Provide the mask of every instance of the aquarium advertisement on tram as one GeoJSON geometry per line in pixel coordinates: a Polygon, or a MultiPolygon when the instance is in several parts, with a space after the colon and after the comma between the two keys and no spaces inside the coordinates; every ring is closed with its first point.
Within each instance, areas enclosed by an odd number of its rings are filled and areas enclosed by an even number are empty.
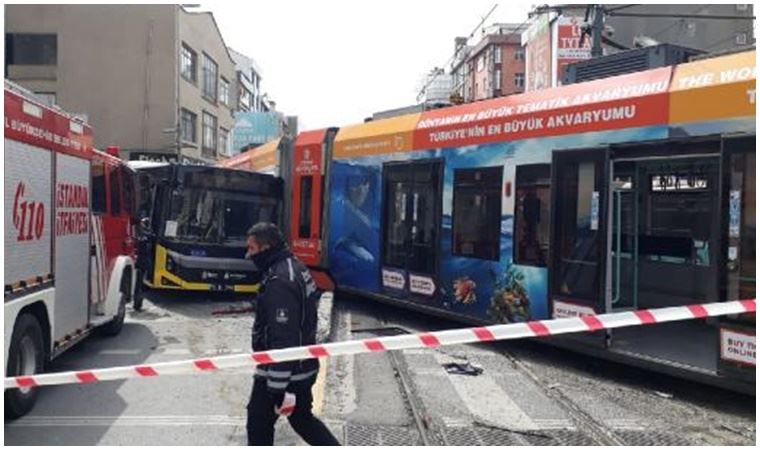
{"type": "MultiPolygon", "coordinates": [[[[754,88],[753,81],[710,85],[699,76],[701,61],[673,69],[669,67],[442,109],[428,111],[341,128],[336,137],[331,166],[328,249],[331,272],[338,286],[428,308],[437,312],[489,322],[515,322],[546,319],[552,316],[548,275],[548,212],[550,175],[553,153],[582,149],[609,148],[611,144],[663,141],[675,136],[699,134],[707,129],[733,130],[746,128],[755,104],[741,110],[737,118],[730,106],[748,98],[739,95],[754,88]],[[706,96],[725,98],[725,103],[709,109],[710,118],[695,117],[689,105],[708,101],[706,96]],[[693,92],[685,88],[697,84],[703,88],[693,92]]],[[[595,175],[586,166],[578,166],[578,204],[570,208],[573,234],[562,251],[576,265],[562,276],[578,285],[591,284],[587,271],[580,270],[597,239],[590,238],[607,219],[593,214],[608,207],[598,202],[610,197],[594,188],[595,175]]],[[[746,56],[728,56],[736,70],[722,68],[711,78],[718,81],[751,77],[752,71],[743,69],[746,56]]],[[[573,291],[559,285],[556,292],[573,291]]]]}
{"type": "MultiPolygon", "coordinates": [[[[382,262],[382,173],[384,164],[402,158],[412,160],[443,159],[442,208],[439,273],[435,280],[437,295],[408,297],[409,301],[481,320],[497,322],[520,322],[550,318],[548,295],[548,274],[544,263],[534,266],[517,264],[514,260],[515,224],[515,167],[550,162],[552,149],[588,147],[604,143],[659,139],[667,137],[668,129],[665,125],[621,130],[457,147],[369,156],[333,162],[330,249],[333,276],[343,285],[368,292],[381,292],[384,277],[387,288],[395,282],[400,295],[408,277],[404,270],[384,268],[382,262]],[[464,255],[462,250],[455,252],[456,241],[454,232],[455,196],[455,172],[462,169],[488,168],[499,167],[501,178],[498,200],[501,204],[498,232],[498,254],[494,260],[464,255]]],[[[466,211],[459,214],[464,221],[482,219],[466,211]]]]}

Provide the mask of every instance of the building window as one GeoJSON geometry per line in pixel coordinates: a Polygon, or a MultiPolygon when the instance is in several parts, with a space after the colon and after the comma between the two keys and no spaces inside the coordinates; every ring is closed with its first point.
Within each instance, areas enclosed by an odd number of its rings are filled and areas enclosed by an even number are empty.
{"type": "Polygon", "coordinates": [[[251,108],[251,93],[246,89],[241,87],[240,102],[240,109],[244,111],[249,111],[251,108]]]}
{"type": "Polygon", "coordinates": [[[219,148],[221,153],[225,155],[232,155],[229,147],[229,131],[225,129],[220,127],[219,134],[219,148]]]}
{"type": "Polygon", "coordinates": [[[209,100],[215,102],[217,101],[218,65],[207,55],[203,53],[203,84],[202,95],[209,100]]]}
{"type": "Polygon", "coordinates": [[[525,57],[525,53],[523,48],[517,48],[514,53],[514,59],[517,61],[524,61],[525,57]]]}
{"type": "Polygon", "coordinates": [[[494,50],[495,51],[494,58],[494,62],[497,64],[501,64],[502,62],[502,48],[500,47],[495,47],[494,50]]]}
{"type": "Polygon", "coordinates": [[[185,44],[182,45],[181,64],[181,73],[182,77],[193,84],[197,84],[197,53],[185,44]]]}
{"type": "Polygon", "coordinates": [[[503,89],[502,88],[502,73],[501,69],[496,69],[495,72],[495,78],[494,89],[499,90],[503,89]]]}
{"type": "Polygon", "coordinates": [[[477,63],[477,71],[479,72],[483,70],[485,66],[485,55],[482,55],[478,58],[477,63]]]}
{"type": "Polygon", "coordinates": [[[516,183],[514,221],[514,259],[516,263],[521,264],[542,267],[546,266],[549,244],[549,212],[550,190],[550,164],[536,164],[516,166],[516,183]]]}
{"type": "Polygon", "coordinates": [[[229,106],[229,83],[226,79],[222,78],[221,77],[220,88],[220,102],[225,105],[229,106]]]}
{"type": "Polygon", "coordinates": [[[737,33],[736,36],[736,44],[739,45],[747,45],[747,34],[745,33],[737,33]]]}
{"type": "Polygon", "coordinates": [[[30,34],[6,33],[6,65],[57,65],[57,34],[30,34]]]}
{"type": "Polygon", "coordinates": [[[501,220],[501,187],[503,171],[503,167],[488,167],[472,169],[459,169],[454,171],[454,178],[453,237],[452,250],[454,255],[482,259],[499,260],[501,220]]]}
{"type": "Polygon", "coordinates": [[[520,89],[524,88],[525,79],[524,78],[524,74],[522,73],[515,73],[514,78],[514,83],[516,88],[520,88],[520,89]]]}
{"type": "Polygon", "coordinates": [[[185,109],[181,109],[181,136],[182,140],[190,142],[196,142],[196,131],[197,115],[185,109]]]}
{"type": "Polygon", "coordinates": [[[52,92],[35,92],[36,97],[37,97],[44,103],[48,105],[52,106],[57,104],[57,98],[56,93],[52,92]]]}
{"type": "Polygon", "coordinates": [[[205,154],[209,153],[215,157],[217,146],[217,118],[214,116],[204,111],[202,116],[203,138],[202,146],[205,154]]]}

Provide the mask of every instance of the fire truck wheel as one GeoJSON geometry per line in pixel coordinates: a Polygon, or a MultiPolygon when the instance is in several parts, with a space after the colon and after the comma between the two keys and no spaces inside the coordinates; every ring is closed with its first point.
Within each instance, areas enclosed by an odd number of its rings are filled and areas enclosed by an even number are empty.
{"type": "MultiPolygon", "coordinates": [[[[22,314],[17,320],[13,332],[9,350],[7,372],[7,376],[28,375],[41,372],[44,366],[45,356],[43,333],[38,321],[32,314],[22,314]]],[[[40,388],[33,388],[5,389],[5,419],[16,419],[26,414],[34,407],[40,388]]]]}
{"type": "Polygon", "coordinates": [[[112,337],[118,335],[121,331],[124,323],[126,312],[126,294],[120,291],[120,300],[118,313],[116,317],[109,323],[101,327],[101,331],[104,336],[112,337]]]}

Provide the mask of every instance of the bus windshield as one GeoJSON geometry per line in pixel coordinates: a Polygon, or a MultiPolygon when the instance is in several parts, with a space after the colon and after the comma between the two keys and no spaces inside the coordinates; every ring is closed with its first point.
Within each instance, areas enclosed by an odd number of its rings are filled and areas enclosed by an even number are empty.
{"type": "Polygon", "coordinates": [[[274,222],[275,218],[276,203],[275,199],[237,192],[191,188],[172,191],[170,205],[163,232],[164,237],[175,240],[211,243],[227,243],[240,244],[246,240],[246,232],[250,226],[260,221],[274,222]]]}
{"type": "Polygon", "coordinates": [[[245,175],[218,172],[214,174],[206,173],[186,173],[184,177],[180,176],[181,182],[167,192],[163,226],[160,231],[163,237],[170,240],[199,243],[209,243],[241,246],[245,244],[247,230],[254,224],[261,221],[277,222],[278,202],[275,196],[260,195],[269,193],[260,186],[252,185],[245,175]]]}

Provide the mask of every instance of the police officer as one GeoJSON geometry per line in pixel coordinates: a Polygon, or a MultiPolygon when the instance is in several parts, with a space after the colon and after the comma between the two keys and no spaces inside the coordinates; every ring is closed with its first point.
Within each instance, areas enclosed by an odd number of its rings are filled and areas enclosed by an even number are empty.
{"type": "MultiPolygon", "coordinates": [[[[320,294],[306,267],[289,252],[279,229],[272,223],[257,223],[248,230],[248,253],[263,275],[260,292],[256,300],[256,315],[253,328],[252,342],[254,352],[315,344],[317,323],[317,304],[320,294]]],[[[316,380],[319,364],[315,359],[267,364],[256,368],[253,388],[248,406],[247,431],[249,445],[274,445],[274,425],[279,415],[286,415],[292,427],[309,445],[340,445],[336,439],[322,422],[312,414],[312,387],[316,380]]]]}

